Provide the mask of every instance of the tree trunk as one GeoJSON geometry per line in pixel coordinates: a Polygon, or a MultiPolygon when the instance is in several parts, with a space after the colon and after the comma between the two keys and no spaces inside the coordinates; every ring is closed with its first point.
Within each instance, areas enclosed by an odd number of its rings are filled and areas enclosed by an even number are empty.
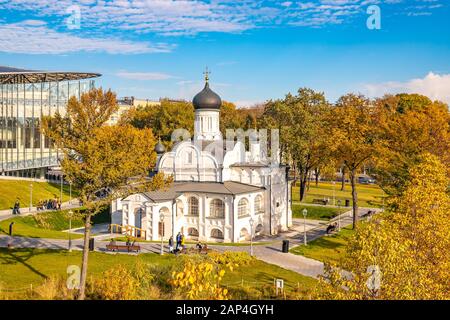
{"type": "Polygon", "coordinates": [[[320,170],[317,168],[314,170],[315,174],[315,183],[316,187],[318,187],[319,179],[320,170]]]}
{"type": "Polygon", "coordinates": [[[299,197],[300,199],[300,203],[304,199],[307,186],[307,174],[303,174],[302,176],[301,174],[299,181],[300,179],[300,193],[299,197]]]}
{"type": "Polygon", "coordinates": [[[82,264],[80,282],[80,290],[78,298],[78,300],[84,300],[85,298],[86,281],[87,277],[88,262],[89,248],[89,243],[91,227],[91,213],[87,213],[86,218],[85,224],[84,241],[82,264]]]}
{"type": "Polygon", "coordinates": [[[350,173],[350,177],[352,190],[353,213],[353,224],[352,229],[354,229],[356,228],[356,224],[358,220],[359,215],[358,214],[357,194],[356,185],[356,169],[352,169],[349,173],[350,173]]]}
{"type": "Polygon", "coordinates": [[[342,170],[342,176],[341,187],[341,191],[344,191],[345,185],[345,167],[343,167],[342,170]]]}

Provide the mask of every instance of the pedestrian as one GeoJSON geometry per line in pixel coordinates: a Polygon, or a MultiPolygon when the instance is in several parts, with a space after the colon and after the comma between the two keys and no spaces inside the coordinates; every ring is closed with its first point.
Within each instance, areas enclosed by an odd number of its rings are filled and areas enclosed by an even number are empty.
{"type": "Polygon", "coordinates": [[[14,214],[20,214],[20,204],[19,199],[17,199],[14,205],[13,215],[14,214]]]}
{"type": "Polygon", "coordinates": [[[175,251],[178,251],[181,244],[181,234],[179,231],[176,237],[176,246],[175,251]]]}
{"type": "Polygon", "coordinates": [[[173,237],[172,235],[169,239],[168,243],[169,247],[169,253],[173,253],[173,237]]]}
{"type": "Polygon", "coordinates": [[[185,239],[184,235],[181,235],[181,239],[180,242],[181,242],[180,244],[183,251],[185,248],[185,239]]]}
{"type": "Polygon", "coordinates": [[[11,222],[9,226],[9,235],[12,236],[13,232],[13,228],[14,222],[11,222]]]}

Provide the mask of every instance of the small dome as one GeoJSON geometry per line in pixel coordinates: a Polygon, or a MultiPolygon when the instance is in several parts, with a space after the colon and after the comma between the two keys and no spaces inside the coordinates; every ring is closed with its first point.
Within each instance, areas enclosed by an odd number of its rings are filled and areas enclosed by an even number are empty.
{"type": "Polygon", "coordinates": [[[162,145],[161,140],[159,140],[159,141],[156,145],[154,149],[154,151],[158,154],[163,154],[165,152],[165,148],[163,144],[162,145]]]}
{"type": "Polygon", "coordinates": [[[203,90],[196,95],[193,100],[194,109],[196,110],[203,109],[212,109],[219,110],[222,104],[222,101],[220,97],[213,91],[209,88],[209,84],[208,81],[207,81],[203,90]]]}

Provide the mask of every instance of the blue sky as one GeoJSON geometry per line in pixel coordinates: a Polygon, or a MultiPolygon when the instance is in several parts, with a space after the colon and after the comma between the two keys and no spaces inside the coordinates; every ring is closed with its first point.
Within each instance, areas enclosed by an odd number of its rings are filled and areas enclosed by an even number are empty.
{"type": "Polygon", "coordinates": [[[92,71],[104,74],[97,84],[115,91],[120,95],[154,99],[165,97],[189,99],[202,88],[202,73],[207,65],[211,71],[211,86],[226,100],[245,106],[273,98],[279,98],[304,86],[325,92],[331,101],[348,92],[360,92],[373,97],[389,92],[419,92],[450,103],[450,3],[446,0],[350,0],[264,1],[242,0],[179,1],[171,0],[118,0],[112,1],[90,0],[69,1],[17,0],[0,0],[0,65],[37,69],[72,71],[92,71]],[[380,9],[381,29],[370,30],[367,26],[368,6],[377,5],[380,9]]]}

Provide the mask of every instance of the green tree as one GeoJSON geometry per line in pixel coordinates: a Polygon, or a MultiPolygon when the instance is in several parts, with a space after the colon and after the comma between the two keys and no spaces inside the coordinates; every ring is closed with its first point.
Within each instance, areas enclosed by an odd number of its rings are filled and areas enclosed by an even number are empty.
{"type": "Polygon", "coordinates": [[[300,183],[300,202],[304,199],[308,177],[312,169],[321,167],[328,159],[328,155],[333,149],[333,143],[331,143],[331,137],[325,129],[328,125],[326,116],[329,111],[329,105],[325,98],[324,94],[307,88],[300,88],[296,96],[289,94],[282,100],[271,101],[267,102],[260,124],[270,128],[275,128],[280,130],[280,140],[282,157],[288,162],[293,164],[300,183]]]}

